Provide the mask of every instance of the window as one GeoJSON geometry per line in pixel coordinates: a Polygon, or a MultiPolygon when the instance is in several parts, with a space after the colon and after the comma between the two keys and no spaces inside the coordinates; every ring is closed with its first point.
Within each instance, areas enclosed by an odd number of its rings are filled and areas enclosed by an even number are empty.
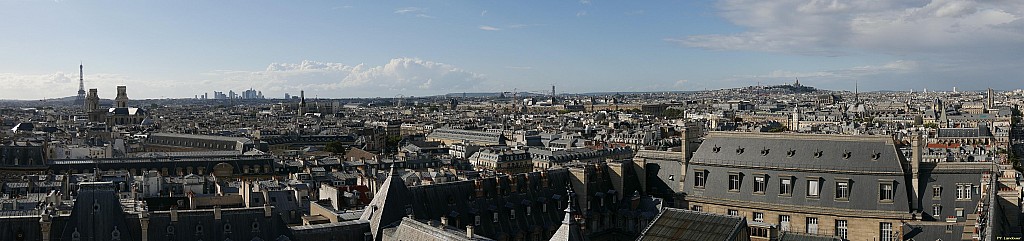
{"type": "Polygon", "coordinates": [[[836,220],[835,230],[835,234],[841,238],[845,240],[848,239],[848,224],[847,220],[836,220]]]}
{"type": "Polygon", "coordinates": [[[729,211],[728,209],[728,215],[737,216],[739,216],[738,211],[739,210],[734,210],[730,209],[729,211]]]}
{"type": "Polygon", "coordinates": [[[674,175],[669,175],[668,178],[669,181],[674,181],[674,175]]]}
{"type": "Polygon", "coordinates": [[[963,200],[967,200],[971,199],[972,193],[972,184],[957,184],[957,199],[963,200]]]}
{"type": "Polygon", "coordinates": [[[475,215],[474,220],[474,225],[476,226],[480,226],[481,222],[481,217],[479,215],[475,215]]]}
{"type": "Polygon", "coordinates": [[[792,182],[792,178],[790,177],[784,177],[780,179],[780,195],[792,195],[793,187],[792,182]]]}
{"type": "Polygon", "coordinates": [[[762,175],[759,175],[754,177],[754,193],[758,193],[762,194],[766,191],[767,187],[766,176],[762,175]]]}
{"type": "Polygon", "coordinates": [[[760,212],[753,212],[753,221],[762,222],[764,221],[764,214],[760,212]]]}
{"type": "Polygon", "coordinates": [[[543,203],[542,206],[542,212],[547,213],[547,205],[548,207],[547,203],[543,203]]]}
{"type": "Polygon", "coordinates": [[[706,181],[706,174],[703,170],[699,170],[694,173],[695,180],[694,183],[694,187],[703,189],[705,187],[706,181]]]}
{"type": "Polygon", "coordinates": [[[493,221],[494,223],[498,223],[499,221],[498,217],[498,213],[497,212],[493,212],[493,221]]]}
{"type": "Polygon", "coordinates": [[[960,218],[964,217],[964,209],[962,208],[956,208],[955,212],[956,216],[956,217],[960,218]]]}
{"type": "Polygon", "coordinates": [[[532,208],[531,206],[527,206],[526,209],[526,215],[529,215],[527,216],[531,215],[532,208]]]}
{"type": "Polygon", "coordinates": [[[896,236],[894,232],[893,231],[892,223],[883,222],[885,223],[880,223],[880,241],[896,241],[896,236]]]}
{"type": "Polygon", "coordinates": [[[807,195],[807,196],[812,197],[818,197],[820,188],[819,187],[819,180],[816,178],[810,180],[808,180],[807,195]]]}
{"type": "Polygon", "coordinates": [[[511,210],[509,211],[510,215],[510,220],[514,220],[515,218],[515,210],[511,210]]]}
{"type": "Polygon", "coordinates": [[[893,202],[894,195],[893,184],[892,182],[884,182],[879,184],[879,201],[884,202],[893,202]]]}
{"type": "Polygon", "coordinates": [[[937,219],[941,219],[942,215],[941,217],[942,206],[940,205],[934,205],[933,208],[932,216],[936,218],[937,219]]]}
{"type": "Polygon", "coordinates": [[[844,180],[842,181],[837,181],[836,186],[836,199],[847,200],[849,199],[850,195],[850,184],[849,180],[844,180]]]}
{"type": "Polygon", "coordinates": [[[729,191],[738,192],[740,188],[741,181],[741,177],[739,173],[733,173],[729,174],[729,191]]]}
{"type": "Polygon", "coordinates": [[[702,206],[698,205],[693,205],[695,206],[692,206],[691,210],[693,211],[702,212],[702,206]]]}
{"type": "Polygon", "coordinates": [[[937,185],[935,186],[933,186],[933,199],[940,199],[941,197],[942,187],[937,185]]]}
{"type": "Polygon", "coordinates": [[[783,231],[789,231],[790,229],[790,216],[788,215],[780,215],[779,218],[780,222],[779,223],[780,229],[783,231]]]}
{"type": "Polygon", "coordinates": [[[806,218],[806,233],[811,234],[817,234],[818,232],[818,219],[814,217],[810,217],[806,218]]]}

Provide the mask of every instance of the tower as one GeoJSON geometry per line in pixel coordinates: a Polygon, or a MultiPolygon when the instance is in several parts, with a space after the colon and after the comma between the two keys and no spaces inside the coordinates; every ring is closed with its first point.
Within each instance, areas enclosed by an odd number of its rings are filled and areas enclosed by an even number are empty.
{"type": "Polygon", "coordinates": [[[792,113],[790,130],[797,131],[799,130],[800,120],[800,113],[799,106],[795,106],[793,111],[792,113]]]}
{"type": "Polygon", "coordinates": [[[298,108],[298,114],[301,116],[305,115],[306,111],[306,102],[304,96],[304,91],[300,91],[300,100],[298,108]]]}
{"type": "Polygon", "coordinates": [[[85,105],[86,92],[84,88],[84,77],[83,73],[84,65],[80,64],[80,78],[79,89],[74,104],[82,107],[85,108],[84,103],[85,105]]]}
{"type": "Polygon", "coordinates": [[[86,98],[84,111],[87,116],[89,121],[97,122],[102,121],[102,116],[103,112],[99,111],[99,102],[100,100],[98,96],[98,89],[89,89],[88,95],[86,98]]]}
{"type": "Polygon", "coordinates": [[[987,90],[986,109],[993,109],[994,107],[994,96],[993,89],[989,88],[987,90]]]}
{"type": "Polygon", "coordinates": [[[552,85],[551,95],[550,99],[552,107],[553,106],[554,106],[556,101],[555,94],[556,96],[555,87],[556,86],[552,85]]]}
{"type": "Polygon", "coordinates": [[[127,108],[128,106],[128,100],[129,100],[126,93],[126,86],[117,86],[117,96],[115,97],[116,107],[119,108],[127,108]]]}
{"type": "Polygon", "coordinates": [[[98,90],[96,89],[90,89],[86,98],[85,102],[85,112],[87,113],[96,111],[99,107],[99,103],[98,90]]]}

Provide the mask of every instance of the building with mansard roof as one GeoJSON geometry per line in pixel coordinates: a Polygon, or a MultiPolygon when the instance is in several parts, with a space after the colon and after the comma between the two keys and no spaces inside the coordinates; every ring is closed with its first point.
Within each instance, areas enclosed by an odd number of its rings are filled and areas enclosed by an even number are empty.
{"type": "Polygon", "coordinates": [[[993,174],[998,167],[992,162],[922,162],[924,143],[921,137],[911,137],[911,156],[905,156],[895,141],[890,137],[784,134],[712,133],[708,136],[685,167],[686,180],[683,184],[684,206],[692,210],[746,217],[750,220],[776,225],[784,232],[832,235],[851,240],[901,240],[923,235],[919,229],[931,225],[942,225],[949,230],[938,234],[928,233],[928,237],[954,240],[981,234],[974,224],[992,220],[983,218],[989,207],[985,201],[992,197],[993,174]]]}

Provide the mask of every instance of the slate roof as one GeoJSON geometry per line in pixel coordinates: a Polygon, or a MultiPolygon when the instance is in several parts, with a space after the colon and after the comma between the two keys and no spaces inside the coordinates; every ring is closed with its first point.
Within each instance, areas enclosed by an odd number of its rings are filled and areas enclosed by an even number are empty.
{"type": "Polygon", "coordinates": [[[902,159],[891,138],[885,137],[816,135],[800,134],[762,134],[711,132],[695,153],[691,161],[698,164],[717,165],[736,165],[756,167],[785,168],[792,168],[808,170],[835,170],[882,173],[894,173],[903,174],[902,159]]]}
{"type": "Polygon", "coordinates": [[[476,235],[471,238],[464,232],[459,230],[448,228],[435,227],[407,217],[401,220],[401,224],[391,230],[385,232],[388,237],[384,240],[406,240],[429,241],[464,241],[477,240],[484,241],[493,239],[476,235]]]}
{"type": "Polygon", "coordinates": [[[708,213],[672,208],[665,208],[650,224],[637,240],[640,241],[658,241],[681,240],[706,241],[717,240],[750,240],[745,231],[748,227],[745,219],[741,217],[708,213]]]}
{"type": "Polygon", "coordinates": [[[382,237],[382,232],[385,227],[392,225],[400,220],[407,215],[406,208],[412,208],[412,195],[400,177],[397,179],[393,167],[388,176],[360,218],[360,220],[367,220],[370,224],[370,230],[374,235],[375,239],[379,241],[382,237]]]}

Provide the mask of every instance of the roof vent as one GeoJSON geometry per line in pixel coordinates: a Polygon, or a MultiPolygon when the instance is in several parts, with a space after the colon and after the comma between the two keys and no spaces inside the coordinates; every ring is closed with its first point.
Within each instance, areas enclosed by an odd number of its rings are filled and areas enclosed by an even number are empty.
{"type": "Polygon", "coordinates": [[[847,151],[843,154],[843,158],[845,159],[849,159],[852,155],[852,152],[848,151],[847,151]]]}
{"type": "Polygon", "coordinates": [[[715,153],[717,153],[721,151],[721,147],[716,146],[712,148],[712,151],[715,153]]]}
{"type": "Polygon", "coordinates": [[[740,147],[738,147],[736,151],[737,154],[742,154],[744,152],[744,148],[740,147]]]}
{"type": "Polygon", "coordinates": [[[823,153],[824,152],[819,150],[814,153],[814,157],[818,158],[822,157],[823,153]]]}
{"type": "Polygon", "coordinates": [[[881,153],[875,153],[874,154],[873,153],[871,157],[873,160],[877,160],[881,157],[881,153]]]}
{"type": "Polygon", "coordinates": [[[787,152],[787,156],[789,157],[793,157],[795,155],[796,151],[797,150],[792,149],[788,151],[787,152]]]}
{"type": "Polygon", "coordinates": [[[767,156],[769,154],[770,150],[771,149],[764,148],[766,149],[761,150],[761,155],[763,156],[767,156]]]}

